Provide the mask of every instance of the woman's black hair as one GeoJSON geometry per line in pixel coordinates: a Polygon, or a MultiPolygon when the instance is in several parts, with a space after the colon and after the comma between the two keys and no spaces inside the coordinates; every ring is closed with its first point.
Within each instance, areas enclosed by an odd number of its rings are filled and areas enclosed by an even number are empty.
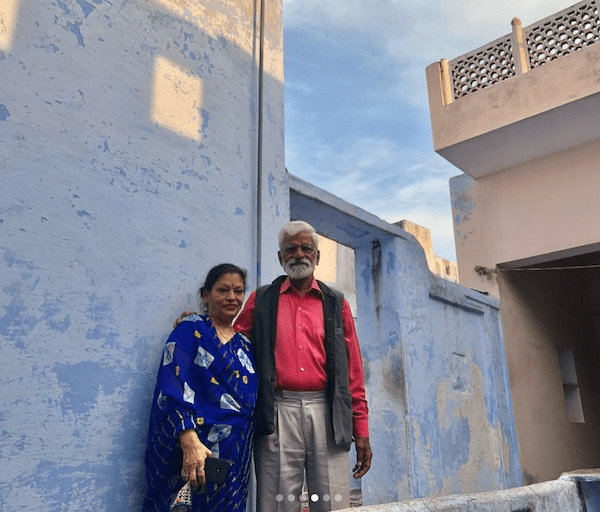
{"type": "Polygon", "coordinates": [[[203,286],[198,290],[197,295],[200,305],[203,304],[202,296],[205,291],[209,292],[222,275],[226,274],[238,274],[242,279],[245,291],[246,289],[246,279],[247,271],[233,264],[227,263],[223,263],[212,268],[208,273],[203,286]]]}

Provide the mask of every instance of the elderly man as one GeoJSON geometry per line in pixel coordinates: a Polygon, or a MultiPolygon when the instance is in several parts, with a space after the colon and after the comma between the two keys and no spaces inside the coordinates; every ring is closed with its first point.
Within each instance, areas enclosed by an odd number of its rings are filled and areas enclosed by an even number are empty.
{"type": "Polygon", "coordinates": [[[369,470],[372,458],[368,435],[368,409],[365,397],[362,361],[354,324],[349,305],[343,295],[313,278],[314,270],[319,261],[318,239],[314,228],[304,221],[292,221],[283,226],[279,234],[279,260],[286,274],[251,294],[235,325],[236,329],[251,336],[255,350],[259,383],[259,394],[255,411],[257,432],[255,451],[257,482],[257,512],[299,512],[302,485],[306,477],[311,512],[337,510],[349,507],[348,451],[353,438],[356,444],[357,460],[353,470],[355,478],[360,478],[369,470]]]}

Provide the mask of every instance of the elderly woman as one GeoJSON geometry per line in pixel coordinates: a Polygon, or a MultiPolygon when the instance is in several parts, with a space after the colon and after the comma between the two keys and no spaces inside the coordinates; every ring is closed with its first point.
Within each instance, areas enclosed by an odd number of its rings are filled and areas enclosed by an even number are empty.
{"type": "Polygon", "coordinates": [[[170,510],[213,511],[230,511],[245,510],[250,466],[250,457],[254,427],[253,412],[257,394],[257,383],[253,356],[249,341],[245,336],[234,331],[232,324],[243,303],[245,288],[245,271],[234,265],[222,264],[211,269],[199,293],[205,306],[205,314],[186,316],[169,336],[162,355],[152,407],[146,453],[146,471],[148,486],[143,512],[166,512],[170,510]],[[205,466],[209,457],[228,460],[226,482],[216,483],[206,479],[205,466]],[[184,506],[191,495],[191,508],[184,506]],[[195,492],[189,494],[190,486],[195,492]]]}

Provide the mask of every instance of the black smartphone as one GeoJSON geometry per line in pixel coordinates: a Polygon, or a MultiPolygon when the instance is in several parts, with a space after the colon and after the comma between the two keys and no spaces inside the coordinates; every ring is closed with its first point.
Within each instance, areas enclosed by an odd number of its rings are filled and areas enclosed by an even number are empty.
{"type": "Polygon", "coordinates": [[[229,467],[229,461],[226,459],[207,457],[205,460],[205,475],[206,481],[210,482],[221,483],[225,481],[229,467]]]}

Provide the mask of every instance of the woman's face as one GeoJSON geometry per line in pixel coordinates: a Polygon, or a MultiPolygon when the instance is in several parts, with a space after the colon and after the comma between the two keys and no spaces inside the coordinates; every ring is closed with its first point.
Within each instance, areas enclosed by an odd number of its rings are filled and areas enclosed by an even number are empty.
{"type": "Polygon", "coordinates": [[[208,315],[211,319],[223,322],[231,323],[240,310],[244,299],[244,281],[240,275],[236,273],[228,273],[222,275],[216,282],[210,291],[203,292],[203,299],[208,307],[208,315]]]}

